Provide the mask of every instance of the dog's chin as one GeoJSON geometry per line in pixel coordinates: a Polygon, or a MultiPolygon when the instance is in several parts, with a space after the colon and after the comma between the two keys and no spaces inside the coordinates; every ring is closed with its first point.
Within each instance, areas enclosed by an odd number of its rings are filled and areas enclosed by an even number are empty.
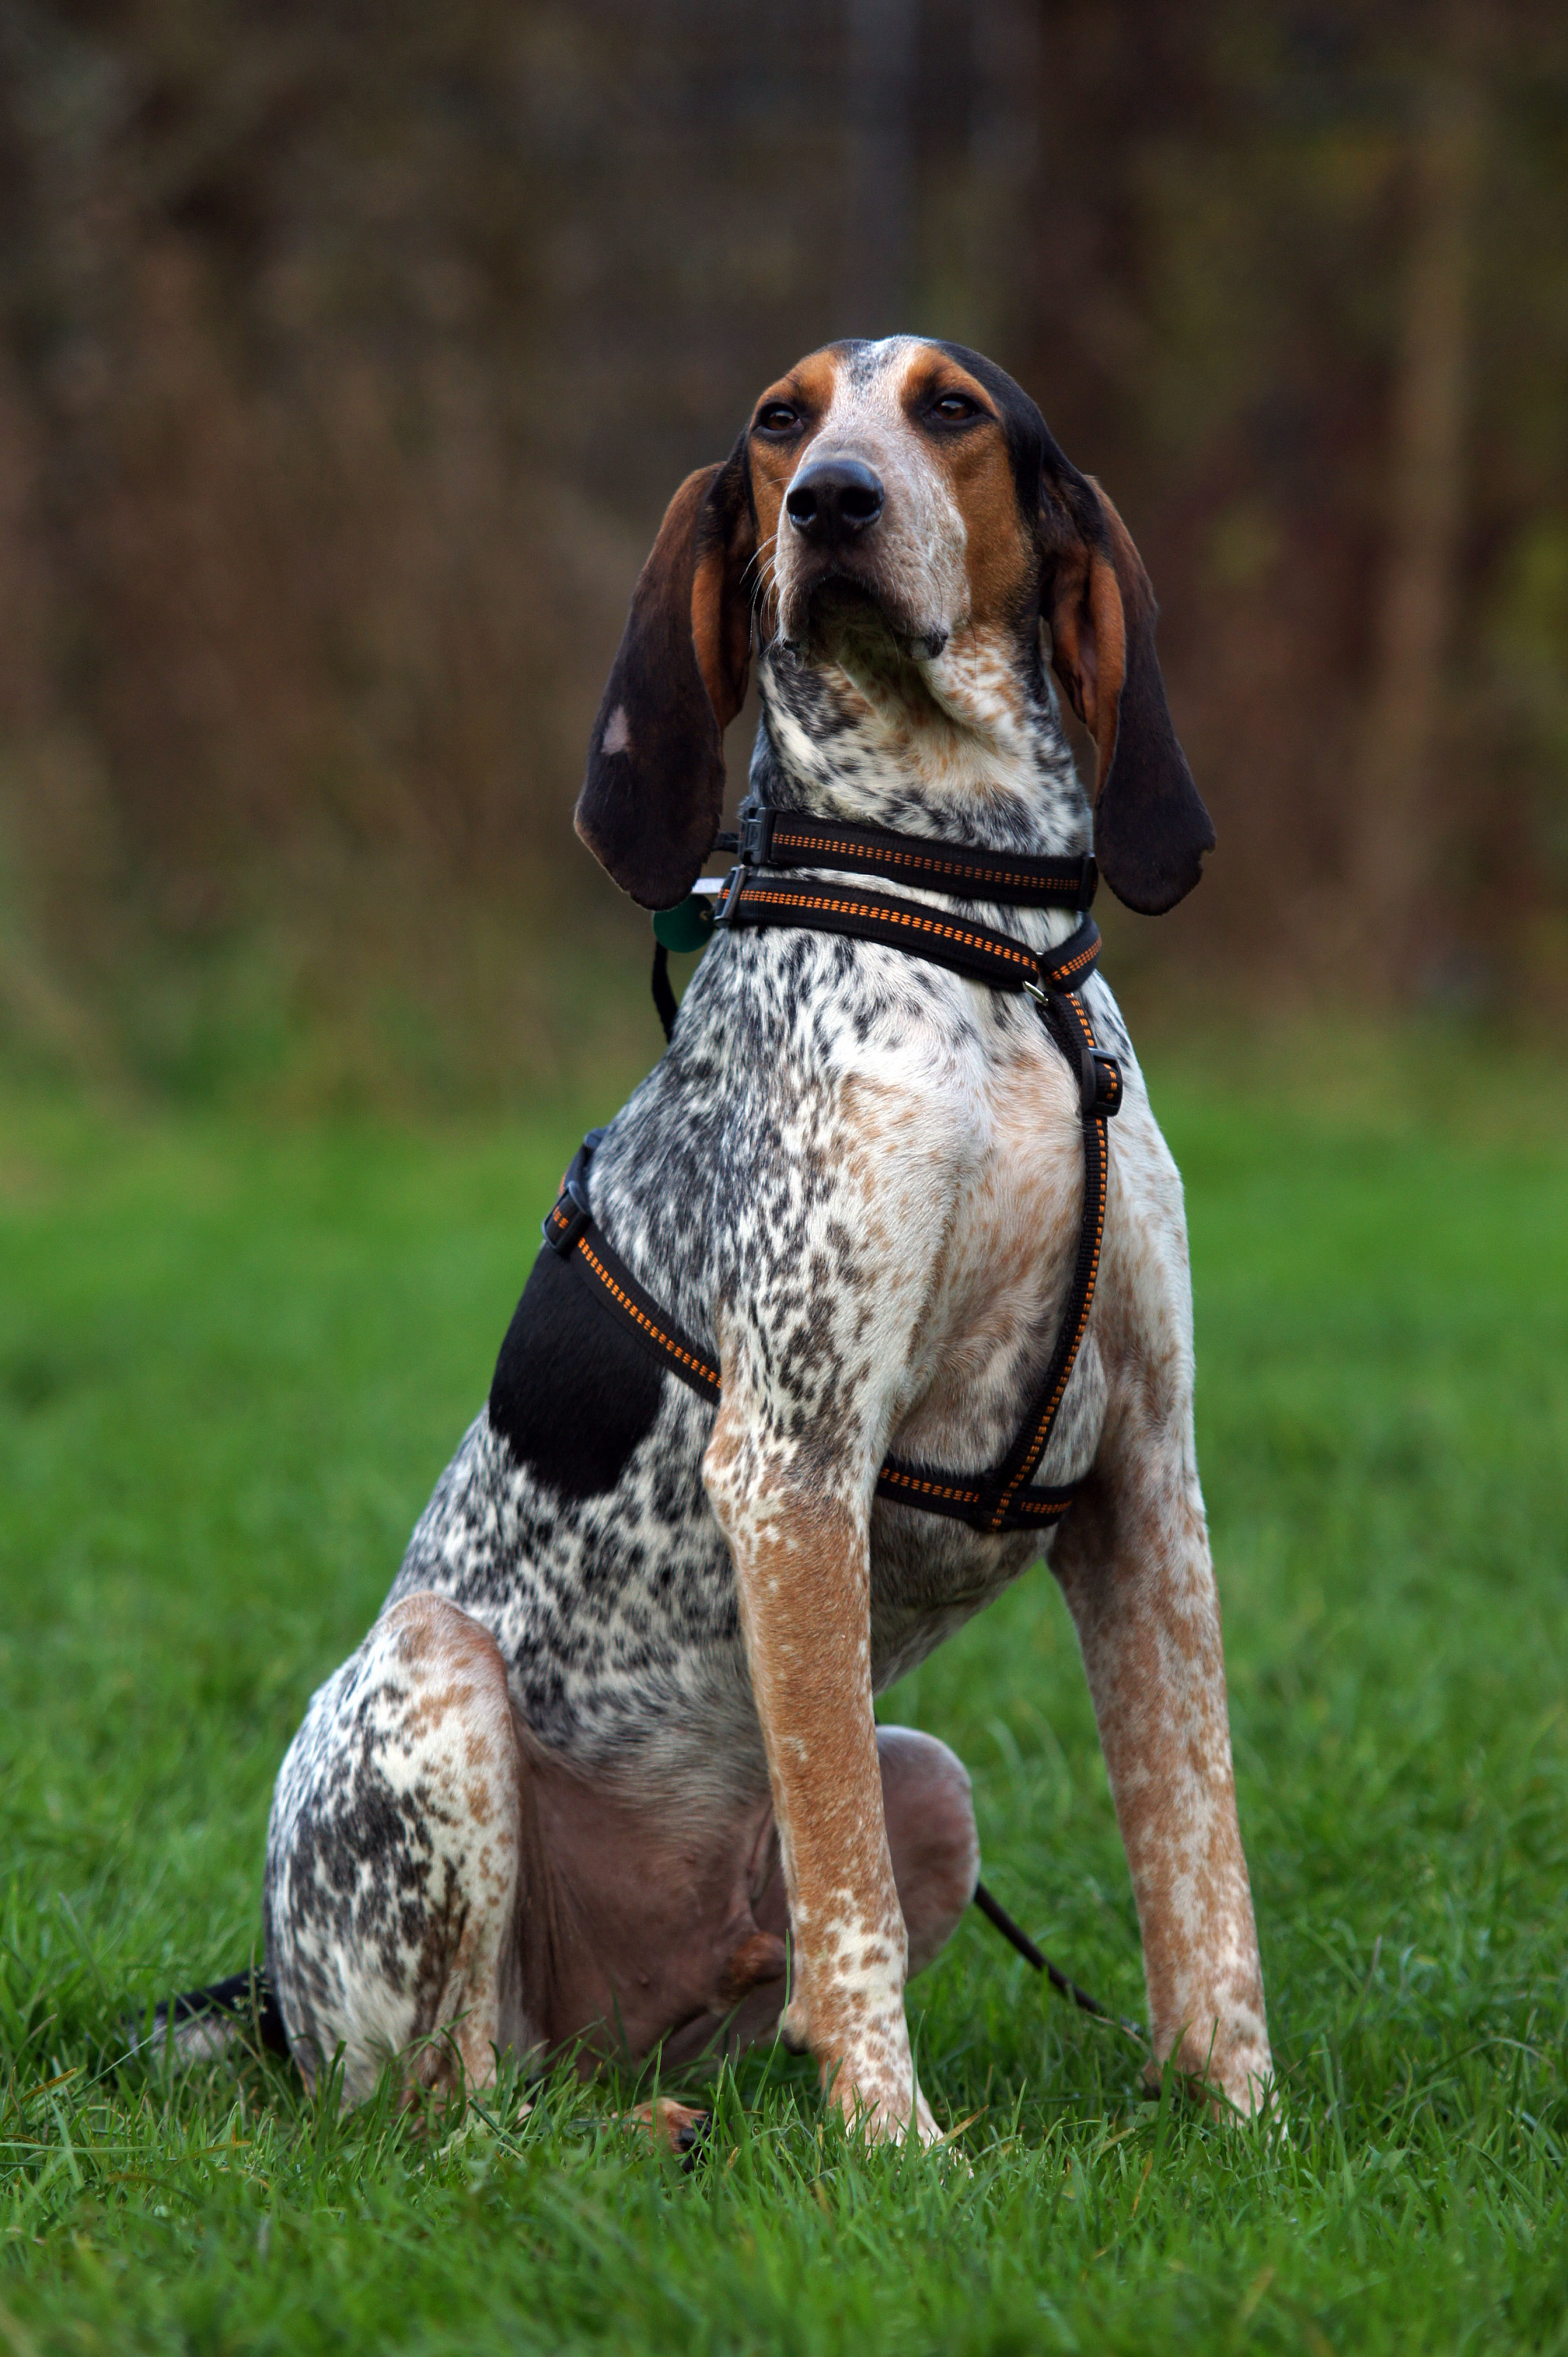
{"type": "Polygon", "coordinates": [[[946,644],[947,630],[916,621],[896,610],[862,579],[835,572],[805,586],[781,612],[781,636],[793,652],[811,664],[867,664],[878,669],[936,659],[946,644]]]}

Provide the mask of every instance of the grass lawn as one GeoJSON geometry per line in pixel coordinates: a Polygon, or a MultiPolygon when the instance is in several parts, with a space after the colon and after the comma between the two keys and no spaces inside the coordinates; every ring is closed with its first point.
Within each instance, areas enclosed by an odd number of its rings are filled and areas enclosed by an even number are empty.
{"type": "MultiPolygon", "coordinates": [[[[559,1169],[598,1100],[493,1126],[398,1131],[115,1114],[14,1093],[0,1103],[0,2351],[640,2351],[1568,2350],[1568,1113],[1562,1072],[1487,1067],[1417,1041],[1304,1056],[1152,1057],[1154,1089],[1188,1181],[1197,1300],[1200,1448],[1227,1618],[1236,1760],[1289,2134],[1273,2143],[1137,2097],[1135,2052],[1045,1990],[977,1917],[912,1997],[925,2086],[969,2163],[861,2151],[823,2119],[805,2065],[762,2056],[714,2090],[714,2135],[688,2174],[608,2124],[626,2092],[549,2081],[525,2119],[514,2086],[424,2137],[383,2102],[342,2121],[267,2061],[174,2082],[114,2063],[124,2006],[239,1967],[259,1937],[259,1870],[271,1780],[309,1692],[369,1624],[433,1480],[480,1397],[559,1169]]],[[[1144,2011],[1133,1910],[1069,1623],[1040,1571],[887,1699],[886,1712],[941,1732],[972,1766],[991,1884],[1074,1976],[1133,2014],[1144,2011]]]]}

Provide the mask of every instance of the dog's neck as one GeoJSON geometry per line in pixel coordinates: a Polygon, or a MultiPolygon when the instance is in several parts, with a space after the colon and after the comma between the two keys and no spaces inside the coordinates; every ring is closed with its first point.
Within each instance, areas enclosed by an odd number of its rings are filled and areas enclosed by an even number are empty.
{"type": "Polygon", "coordinates": [[[776,643],[762,652],[758,673],[763,715],[750,765],[751,791],[764,804],[941,839],[1052,856],[1075,856],[1090,847],[1092,819],[1042,663],[1002,656],[956,640],[935,659],[914,661],[875,643],[845,649],[838,661],[810,660],[776,643]]]}

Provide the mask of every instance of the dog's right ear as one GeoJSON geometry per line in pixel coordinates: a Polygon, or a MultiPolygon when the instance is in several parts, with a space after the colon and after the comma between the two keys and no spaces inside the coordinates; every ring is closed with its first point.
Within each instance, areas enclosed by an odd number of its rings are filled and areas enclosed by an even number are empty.
{"type": "Polygon", "coordinates": [[[617,883],[644,908],[673,907],[688,894],[717,834],[725,783],[722,735],[744,701],[750,660],[751,603],[746,576],[756,548],[746,434],[726,461],[692,474],[676,493],[634,590],[628,622],[595,723],[585,777],[574,816],[577,833],[617,883]]]}

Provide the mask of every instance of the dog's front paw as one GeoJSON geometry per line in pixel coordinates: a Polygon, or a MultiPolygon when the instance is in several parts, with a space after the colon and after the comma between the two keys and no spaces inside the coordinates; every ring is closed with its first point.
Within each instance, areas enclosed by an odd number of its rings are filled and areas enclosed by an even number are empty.
{"type": "Polygon", "coordinates": [[[1276,2122],[1282,2115],[1281,2097],[1267,2041],[1246,2041],[1227,2055],[1223,2071],[1213,2074],[1232,2115],[1246,2120],[1268,2118],[1276,2122]]]}
{"type": "Polygon", "coordinates": [[[1196,2099],[1206,2100],[1214,2117],[1244,2120],[1279,2115],[1279,2097],[1267,2037],[1246,2032],[1223,2040],[1216,2035],[1203,2041],[1187,2034],[1167,2063],[1154,2060],[1145,2067],[1144,2083],[1151,2093],[1158,2094],[1165,2068],[1172,2068],[1187,2092],[1196,2099]]]}
{"type": "Polygon", "coordinates": [[[840,2040],[823,2036],[799,1987],[779,2022],[779,2040],[790,2052],[811,2052],[819,2063],[823,2089],[854,2134],[870,2142],[902,2141],[913,2132],[923,2146],[939,2143],[942,2136],[918,2083],[901,2002],[870,2032],[840,2040]]]}
{"type": "Polygon", "coordinates": [[[901,2075],[879,2067],[853,2066],[847,2060],[823,2072],[824,2080],[851,2132],[870,2143],[904,2141],[913,2134],[925,2147],[940,2143],[941,2134],[909,2063],[901,2075]]]}

